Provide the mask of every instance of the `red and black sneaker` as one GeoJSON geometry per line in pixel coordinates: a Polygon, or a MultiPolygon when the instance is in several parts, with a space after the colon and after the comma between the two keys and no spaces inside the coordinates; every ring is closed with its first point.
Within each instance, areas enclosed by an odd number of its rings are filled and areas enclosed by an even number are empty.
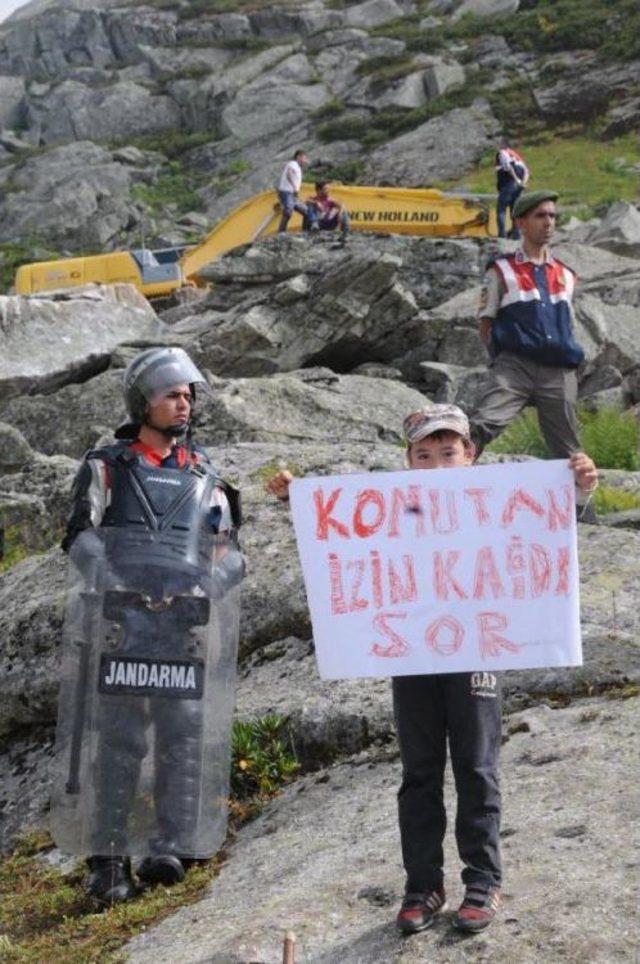
{"type": "Polygon", "coordinates": [[[464,899],[456,915],[454,922],[457,928],[470,932],[477,932],[485,929],[492,922],[501,903],[501,892],[499,887],[493,887],[485,889],[478,885],[468,885],[466,889],[464,899]]]}
{"type": "Polygon", "coordinates": [[[438,889],[425,893],[406,893],[396,919],[397,927],[405,934],[416,933],[431,926],[434,922],[435,916],[447,908],[446,897],[443,884],[438,889]]]}

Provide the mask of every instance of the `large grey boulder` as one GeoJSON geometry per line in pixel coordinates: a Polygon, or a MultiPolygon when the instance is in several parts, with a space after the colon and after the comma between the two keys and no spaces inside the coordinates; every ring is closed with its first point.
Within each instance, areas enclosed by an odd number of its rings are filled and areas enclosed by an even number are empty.
{"type": "MultiPolygon", "coordinates": [[[[213,310],[207,311],[207,302],[202,303],[197,314],[176,324],[172,329],[186,339],[199,363],[219,375],[253,375],[290,370],[307,364],[322,364],[345,371],[365,361],[390,361],[401,352],[408,337],[424,336],[426,325],[411,293],[397,279],[402,260],[390,253],[365,244],[361,247],[333,253],[326,245],[325,270],[317,281],[312,275],[308,284],[308,295],[287,305],[282,303],[281,289],[259,288],[250,298],[225,311],[225,298],[215,292],[209,302],[213,310]]],[[[242,277],[260,285],[306,273],[304,267],[317,273],[319,266],[303,238],[291,239],[286,237],[248,250],[244,257],[229,256],[211,265],[203,273],[208,279],[228,282],[242,277]]],[[[301,283],[302,291],[306,290],[308,282],[301,283]]]]}
{"type": "Polygon", "coordinates": [[[106,246],[124,229],[138,221],[140,216],[131,196],[132,178],[129,167],[114,161],[110,152],[88,141],[79,141],[30,157],[13,169],[10,191],[0,196],[0,240],[7,242],[22,240],[31,245],[35,239],[52,246],[68,247],[74,250],[89,250],[106,246]]]}
{"type": "Polygon", "coordinates": [[[432,99],[440,96],[453,88],[461,86],[465,83],[465,68],[456,61],[439,58],[433,58],[433,62],[428,65],[424,73],[424,84],[428,98],[432,99]]]}
{"type": "MultiPolygon", "coordinates": [[[[438,916],[434,927],[408,940],[393,926],[404,888],[397,820],[397,793],[401,766],[390,748],[381,745],[326,770],[304,776],[269,804],[257,820],[244,826],[225,852],[226,860],[205,896],[134,938],[125,949],[130,964],[154,964],[170,947],[176,961],[239,964],[249,961],[275,962],[281,960],[283,931],[295,929],[298,960],[311,964],[425,964],[462,964],[470,960],[516,961],[528,964],[576,957],[600,964],[634,958],[635,935],[627,923],[635,913],[634,887],[619,884],[634,875],[635,861],[629,850],[629,817],[637,808],[636,787],[628,775],[638,769],[638,699],[608,701],[600,697],[553,710],[548,706],[533,707],[508,720],[502,752],[503,858],[508,879],[501,918],[474,943],[454,936],[451,920],[463,894],[454,830],[450,825],[445,842],[445,863],[452,910],[438,916]],[[586,879],[590,880],[590,900],[583,899],[586,879]]],[[[456,799],[453,779],[448,771],[444,792],[449,806],[456,799]]],[[[364,705],[372,689],[368,680],[360,683],[364,705]]]]}
{"type": "Polygon", "coordinates": [[[640,213],[637,207],[632,204],[623,201],[619,201],[610,207],[604,218],[587,239],[590,244],[603,247],[614,252],[631,257],[640,258],[640,213]]]}
{"type": "Polygon", "coordinates": [[[0,128],[12,128],[22,123],[26,112],[25,85],[23,79],[19,77],[0,75],[0,128]]]}
{"type": "Polygon", "coordinates": [[[276,131],[290,130],[292,126],[306,118],[309,113],[318,109],[330,99],[330,93],[324,84],[315,82],[312,67],[305,54],[297,53],[282,61],[272,70],[260,75],[257,80],[242,87],[221,115],[221,120],[225,133],[232,135],[241,143],[250,142],[273,135],[276,131]]]}
{"type": "Polygon", "coordinates": [[[94,447],[101,438],[110,434],[116,424],[123,420],[126,414],[123,401],[122,384],[123,369],[110,369],[84,382],[68,384],[49,394],[19,395],[0,400],[0,416],[21,431],[28,443],[38,452],[48,455],[59,453],[72,458],[79,458],[89,449],[94,447]]]}
{"type": "Polygon", "coordinates": [[[273,40],[278,39],[304,36],[305,37],[326,31],[341,24],[343,19],[340,11],[328,9],[321,0],[314,0],[310,3],[303,3],[296,9],[271,8],[259,9],[251,13],[248,18],[252,31],[258,36],[273,40]]]}
{"type": "Polygon", "coordinates": [[[576,302],[576,313],[577,317],[597,346],[595,360],[596,366],[613,365],[624,375],[640,364],[640,348],[637,337],[638,314],[637,308],[627,305],[608,305],[593,295],[585,294],[576,302]]]}
{"type": "Polygon", "coordinates": [[[520,4],[520,0],[464,0],[461,4],[455,11],[452,18],[454,22],[460,19],[467,14],[479,17],[485,17],[505,16],[513,14],[518,11],[520,4]]]}
{"type": "Polygon", "coordinates": [[[0,335],[0,398],[24,392],[46,392],[72,381],[79,381],[107,366],[112,351],[123,341],[145,341],[163,333],[164,327],[147,301],[130,285],[108,286],[91,286],[45,297],[0,296],[0,316],[4,319],[0,335]]]}
{"type": "Polygon", "coordinates": [[[600,66],[595,56],[588,56],[578,59],[574,67],[562,74],[559,80],[548,87],[534,89],[534,95],[538,108],[545,118],[557,121],[574,119],[587,120],[602,112],[614,101],[620,101],[637,95],[638,84],[640,83],[640,60],[629,62],[620,62],[604,66],[600,66]]]}
{"type": "Polygon", "coordinates": [[[314,67],[335,97],[344,98],[348,104],[361,105],[369,87],[368,82],[362,79],[358,72],[359,65],[368,60],[378,57],[396,57],[401,55],[407,46],[403,42],[395,39],[375,36],[371,37],[363,30],[348,28],[338,31],[331,31],[321,36],[317,51],[313,40],[314,60],[314,67]],[[348,56],[345,56],[345,48],[348,48],[348,56]]]}
{"type": "Polygon", "coordinates": [[[401,18],[404,13],[403,5],[393,0],[365,0],[365,2],[347,7],[344,14],[344,21],[348,26],[366,29],[370,29],[401,18]]]}
{"type": "Polygon", "coordinates": [[[411,131],[374,150],[369,157],[366,168],[366,177],[373,183],[384,183],[397,186],[416,187],[428,185],[435,180],[460,177],[493,143],[498,125],[486,102],[478,100],[470,108],[457,108],[430,120],[411,131]]]}
{"type": "Polygon", "coordinates": [[[337,375],[329,370],[309,368],[268,378],[235,379],[219,385],[213,392],[211,400],[200,416],[199,438],[209,445],[244,442],[278,442],[312,440],[322,443],[348,439],[353,443],[374,442],[378,439],[397,444],[401,442],[401,427],[404,417],[424,404],[423,397],[417,392],[397,382],[358,375],[337,375]]]}
{"type": "Polygon", "coordinates": [[[387,88],[377,99],[378,107],[397,107],[411,109],[423,106],[427,102],[426,81],[426,73],[421,70],[407,75],[387,88]]]}
{"type": "Polygon", "coordinates": [[[95,139],[99,141],[113,139],[123,140],[150,133],[175,129],[181,125],[180,109],[170,97],[151,92],[147,87],[130,80],[124,80],[98,88],[91,88],[73,80],[65,80],[32,105],[30,125],[39,127],[41,143],[52,144],[73,140],[95,139]]]}

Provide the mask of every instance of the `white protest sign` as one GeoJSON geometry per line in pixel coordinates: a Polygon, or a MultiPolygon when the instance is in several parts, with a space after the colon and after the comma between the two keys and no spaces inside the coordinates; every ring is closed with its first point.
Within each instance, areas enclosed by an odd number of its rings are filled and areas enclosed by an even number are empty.
{"type": "Polygon", "coordinates": [[[324,678],[368,677],[582,665],[573,475],[562,460],[485,466],[295,479],[290,488],[292,513],[305,580],[320,674],[324,678]]]}

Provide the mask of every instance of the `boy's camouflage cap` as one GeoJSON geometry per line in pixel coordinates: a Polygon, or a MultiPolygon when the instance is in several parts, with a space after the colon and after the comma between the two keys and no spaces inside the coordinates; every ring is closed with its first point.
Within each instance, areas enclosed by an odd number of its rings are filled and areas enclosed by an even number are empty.
{"type": "Polygon", "coordinates": [[[559,196],[557,192],[551,191],[540,190],[521,193],[513,207],[513,217],[514,219],[522,216],[542,202],[547,201],[556,201],[559,196]]]}
{"type": "Polygon", "coordinates": [[[444,430],[454,432],[468,440],[470,436],[470,428],[468,419],[462,409],[455,405],[445,404],[434,404],[407,416],[403,423],[403,431],[406,442],[410,445],[436,432],[444,430]]]}

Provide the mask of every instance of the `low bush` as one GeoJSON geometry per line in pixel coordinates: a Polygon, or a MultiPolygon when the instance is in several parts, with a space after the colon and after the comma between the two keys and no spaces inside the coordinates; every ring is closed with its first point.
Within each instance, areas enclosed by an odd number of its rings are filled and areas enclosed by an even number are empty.
{"type": "MultiPolygon", "coordinates": [[[[125,143],[135,146],[142,150],[156,151],[164,154],[168,159],[173,160],[180,158],[183,154],[192,149],[221,139],[218,130],[202,130],[189,132],[181,130],[171,130],[156,134],[147,135],[134,139],[128,139],[125,143]]],[[[111,146],[116,146],[114,142],[111,146]]]]}
{"type": "Polygon", "coordinates": [[[634,471],[640,469],[640,425],[633,414],[621,412],[613,408],[604,408],[594,413],[580,412],[580,436],[584,450],[592,457],[599,468],[623,469],[634,471]]]}
{"type": "Polygon", "coordinates": [[[137,200],[141,201],[152,214],[162,214],[171,204],[177,213],[181,213],[202,208],[202,201],[192,185],[185,176],[180,167],[179,162],[173,160],[170,164],[170,170],[159,175],[154,184],[137,184],[132,189],[132,194],[137,200]]]}
{"type": "MultiPolygon", "coordinates": [[[[620,469],[634,471],[640,469],[640,426],[633,414],[621,412],[617,409],[604,408],[594,413],[578,410],[581,448],[594,460],[598,468],[620,469]]],[[[549,453],[540,429],[536,410],[528,408],[507,427],[504,432],[487,447],[488,451],[506,454],[525,454],[548,459],[549,453]]]]}
{"type": "Polygon", "coordinates": [[[232,796],[238,800],[243,801],[253,797],[258,799],[267,798],[278,792],[297,770],[298,766],[287,740],[282,738],[287,719],[276,715],[271,715],[247,722],[235,722],[233,729],[233,737],[231,783],[232,796]]]}
{"type": "Polygon", "coordinates": [[[534,456],[540,458],[547,458],[549,453],[540,429],[536,409],[528,408],[517,418],[495,439],[487,447],[487,451],[503,454],[518,454],[534,456]]]}
{"type": "Polygon", "coordinates": [[[640,493],[632,492],[621,488],[605,485],[600,485],[596,490],[593,497],[593,504],[598,514],[602,514],[632,510],[640,508],[640,493]]]}
{"type": "Polygon", "coordinates": [[[33,247],[25,243],[9,243],[0,244],[0,293],[8,292],[13,284],[16,270],[23,264],[28,263],[34,260],[33,247]]]}
{"type": "Polygon", "coordinates": [[[362,181],[364,174],[365,165],[363,160],[357,159],[350,161],[346,161],[339,163],[318,163],[308,168],[306,174],[305,179],[312,182],[318,180],[323,180],[341,182],[345,184],[356,184],[362,181]]]}

